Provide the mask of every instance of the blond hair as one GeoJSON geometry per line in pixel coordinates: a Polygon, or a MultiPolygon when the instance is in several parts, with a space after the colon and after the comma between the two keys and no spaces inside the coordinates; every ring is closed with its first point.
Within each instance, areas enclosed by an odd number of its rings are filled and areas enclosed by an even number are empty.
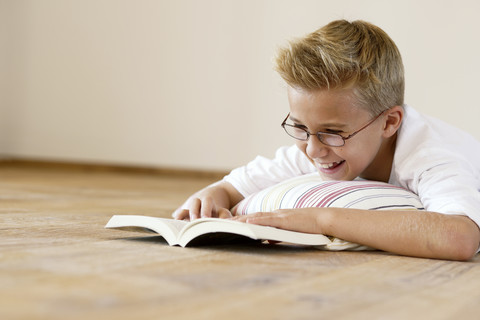
{"type": "Polygon", "coordinates": [[[338,20],[330,23],[305,37],[292,41],[288,47],[279,50],[276,60],[276,69],[289,86],[308,90],[346,88],[353,87],[358,103],[374,114],[378,114],[383,111],[397,105],[403,105],[404,97],[404,69],[400,53],[394,42],[383,30],[376,26],[360,20],[349,22],[345,20],[338,20]]]}

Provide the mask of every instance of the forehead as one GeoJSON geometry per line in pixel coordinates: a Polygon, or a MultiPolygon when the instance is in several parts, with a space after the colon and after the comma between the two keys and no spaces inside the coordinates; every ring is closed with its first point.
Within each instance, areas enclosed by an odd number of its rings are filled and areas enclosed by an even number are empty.
{"type": "Polygon", "coordinates": [[[307,90],[288,87],[288,98],[290,106],[291,117],[303,121],[326,122],[345,123],[356,122],[355,119],[362,119],[369,116],[369,112],[360,106],[354,93],[354,88],[344,89],[331,89],[307,90]]]}

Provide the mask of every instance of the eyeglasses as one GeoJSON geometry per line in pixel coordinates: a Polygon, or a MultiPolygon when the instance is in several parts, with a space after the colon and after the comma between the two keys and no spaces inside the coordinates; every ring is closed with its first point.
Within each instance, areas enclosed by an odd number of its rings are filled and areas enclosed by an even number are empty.
{"type": "Polygon", "coordinates": [[[307,141],[311,135],[317,136],[318,140],[322,143],[328,146],[335,147],[340,147],[345,145],[345,141],[351,138],[366,128],[370,125],[381,116],[385,112],[381,112],[360,129],[345,137],[339,134],[329,133],[323,132],[311,133],[307,131],[307,129],[300,127],[296,125],[287,124],[286,122],[290,115],[289,113],[281,125],[288,135],[298,140],[307,141]]]}

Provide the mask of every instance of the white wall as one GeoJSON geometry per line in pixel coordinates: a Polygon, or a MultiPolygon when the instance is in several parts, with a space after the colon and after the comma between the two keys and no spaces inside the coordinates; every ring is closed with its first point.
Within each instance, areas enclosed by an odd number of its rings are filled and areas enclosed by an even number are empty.
{"type": "Polygon", "coordinates": [[[6,42],[7,42],[7,5],[6,0],[0,0],[0,160],[2,157],[2,151],[6,150],[7,136],[6,126],[7,110],[6,91],[7,87],[7,83],[6,81],[7,77],[6,73],[7,65],[6,42]]]}
{"type": "Polygon", "coordinates": [[[480,108],[476,93],[479,80],[480,22],[476,15],[480,10],[480,2],[465,0],[450,1],[428,0],[385,1],[261,0],[238,1],[232,0],[94,0],[0,0],[6,20],[8,36],[2,36],[9,53],[0,54],[0,67],[8,66],[8,82],[0,80],[0,91],[8,91],[3,98],[0,147],[0,154],[21,157],[202,169],[230,169],[248,161],[258,154],[272,156],[278,146],[290,142],[278,125],[288,111],[283,84],[272,68],[272,58],[276,48],[295,36],[301,36],[337,18],[363,19],[377,24],[390,34],[402,52],[406,68],[407,84],[406,101],[426,113],[437,116],[463,128],[480,139],[480,108]]]}

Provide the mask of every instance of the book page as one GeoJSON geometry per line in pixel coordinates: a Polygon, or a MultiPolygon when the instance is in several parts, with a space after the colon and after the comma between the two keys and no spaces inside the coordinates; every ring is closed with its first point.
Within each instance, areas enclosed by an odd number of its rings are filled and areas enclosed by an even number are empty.
{"type": "Polygon", "coordinates": [[[180,233],[185,226],[189,224],[189,221],[179,220],[168,218],[157,218],[155,219],[161,220],[164,224],[168,225],[171,229],[175,230],[176,235],[180,234],[180,233]]]}
{"type": "Polygon", "coordinates": [[[114,215],[109,221],[105,227],[110,228],[140,227],[151,230],[157,233],[163,237],[170,245],[174,245],[178,244],[177,237],[183,227],[190,222],[171,219],[162,218],[145,216],[137,215],[114,215]]]}
{"type": "Polygon", "coordinates": [[[279,229],[271,227],[256,225],[231,220],[211,218],[204,218],[202,219],[198,219],[188,224],[188,226],[184,228],[178,237],[180,246],[185,246],[198,236],[210,233],[229,233],[247,237],[252,239],[271,240],[286,242],[305,245],[325,245],[331,242],[326,236],[319,234],[313,234],[303,233],[279,229]]]}

